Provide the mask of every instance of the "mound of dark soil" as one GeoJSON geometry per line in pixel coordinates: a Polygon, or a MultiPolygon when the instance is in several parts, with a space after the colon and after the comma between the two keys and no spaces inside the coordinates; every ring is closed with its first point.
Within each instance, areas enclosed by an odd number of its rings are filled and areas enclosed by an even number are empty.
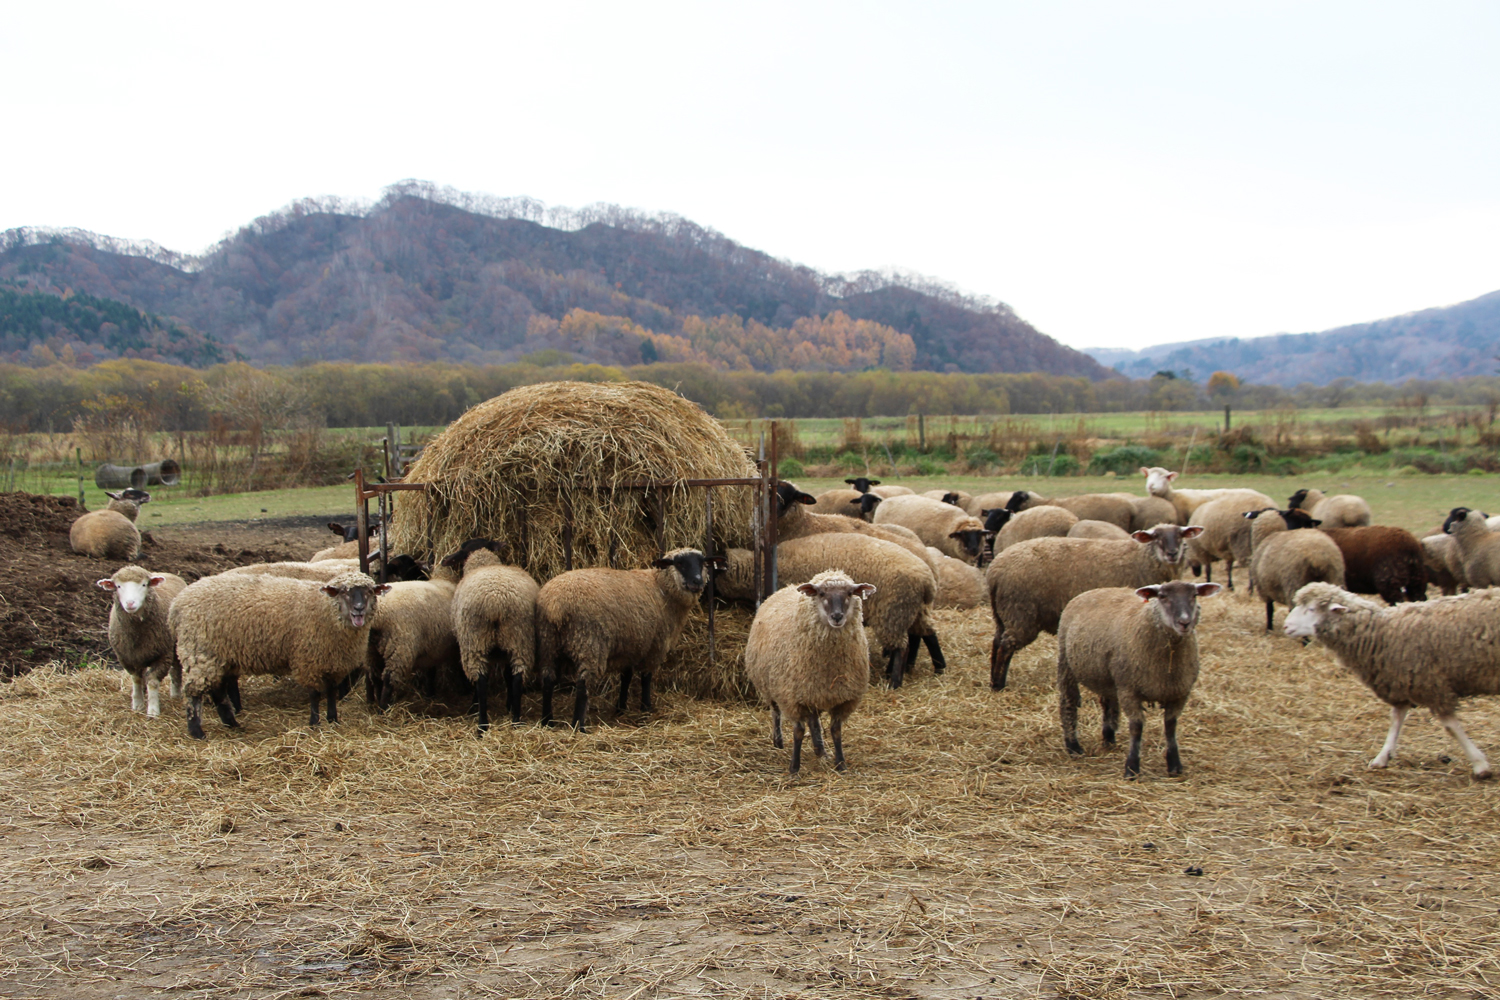
{"type": "MultiPolygon", "coordinates": [[[[125,563],[87,558],[72,552],[67,535],[72,522],[85,511],[74,498],[0,492],[0,677],[13,676],[52,659],[74,664],[86,657],[111,659],[106,632],[111,599],[95,583],[111,575],[125,563]]],[[[223,530],[168,529],[161,541],[145,531],[139,565],[179,575],[190,582],[232,567],[257,562],[307,558],[307,543],[285,541],[274,528],[253,533],[227,527],[223,530]]]]}

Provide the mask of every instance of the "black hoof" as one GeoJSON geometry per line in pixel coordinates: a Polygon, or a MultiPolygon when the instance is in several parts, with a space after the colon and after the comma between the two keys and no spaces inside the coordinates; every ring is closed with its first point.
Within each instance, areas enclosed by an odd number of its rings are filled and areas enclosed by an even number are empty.
{"type": "Polygon", "coordinates": [[[1068,754],[1080,756],[1084,753],[1082,746],[1077,740],[1066,740],[1065,744],[1068,754]]]}

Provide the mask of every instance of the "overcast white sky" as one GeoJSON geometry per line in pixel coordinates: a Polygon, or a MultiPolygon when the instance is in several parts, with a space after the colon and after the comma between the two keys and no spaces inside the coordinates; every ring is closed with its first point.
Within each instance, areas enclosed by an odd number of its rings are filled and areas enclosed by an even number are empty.
{"type": "Polygon", "coordinates": [[[6,3],[0,49],[6,140],[0,162],[0,226],[74,226],[196,253],[252,218],[304,196],[378,197],[382,186],[410,176],[496,196],[529,195],[560,206],[605,202],[683,215],[752,247],[829,272],[896,266],[1004,300],[1041,330],[1073,346],[1141,347],[1164,341],[1313,330],[1456,302],[1500,288],[1500,11],[1495,2],[1385,3],[814,3],[180,4],[6,3]]]}

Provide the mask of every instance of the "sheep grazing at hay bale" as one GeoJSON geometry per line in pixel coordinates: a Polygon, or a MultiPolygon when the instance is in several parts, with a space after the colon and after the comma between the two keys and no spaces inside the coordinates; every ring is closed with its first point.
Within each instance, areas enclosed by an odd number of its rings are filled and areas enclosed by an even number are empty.
{"type": "MultiPolygon", "coordinates": [[[[405,481],[431,484],[428,492],[398,492],[390,529],[391,549],[429,560],[441,559],[472,538],[483,537],[505,542],[511,560],[542,584],[565,570],[564,534],[571,510],[573,567],[644,567],[668,549],[706,546],[705,488],[666,485],[657,496],[629,487],[638,482],[677,484],[689,479],[753,478],[757,472],[745,450],[696,404],[662,387],[640,382],[610,383],[552,382],[517,388],[472,407],[432,442],[406,472],[405,481]]],[[[696,694],[721,695],[738,691],[738,677],[697,678],[693,663],[707,671],[707,629],[696,611],[661,681],[696,694]]],[[[751,487],[720,487],[713,490],[715,551],[751,546],[753,494],[751,487]]],[[[716,672],[734,670],[742,647],[719,629],[716,672]]]]}

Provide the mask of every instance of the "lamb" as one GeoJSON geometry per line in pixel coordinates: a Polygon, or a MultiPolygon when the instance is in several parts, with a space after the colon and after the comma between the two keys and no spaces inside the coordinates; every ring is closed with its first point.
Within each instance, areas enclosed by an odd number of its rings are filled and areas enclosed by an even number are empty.
{"type": "Polygon", "coordinates": [[[996,628],[991,651],[991,688],[998,691],[1005,687],[1009,666],[1016,652],[1030,644],[1042,630],[1055,634],[1061,613],[1072,598],[1092,588],[1122,586],[1135,588],[1175,580],[1186,555],[1185,543],[1202,532],[1202,528],[1159,525],[1147,531],[1137,532],[1127,541],[1045,537],[1033,539],[1003,550],[985,573],[996,628]]]}
{"type": "Polygon", "coordinates": [[[1206,574],[1206,579],[1211,581],[1212,563],[1221,560],[1226,562],[1227,588],[1233,590],[1233,570],[1236,559],[1247,565],[1251,555],[1250,536],[1252,527],[1242,514],[1272,505],[1265,495],[1253,490],[1225,490],[1219,496],[1197,507],[1188,520],[1187,524],[1201,526],[1204,530],[1189,548],[1189,563],[1196,575],[1201,567],[1206,574]]]}
{"type": "Polygon", "coordinates": [[[819,572],[808,583],[782,588],[763,602],[751,625],[744,656],[746,675],[763,701],[771,706],[773,746],[783,748],[781,720],[784,713],[794,721],[791,774],[799,773],[804,729],[811,729],[815,755],[825,755],[818,715],[829,712],[835,770],[842,771],[847,767],[842,746],[842,725],[862,700],[869,683],[869,649],[862,621],[863,600],[877,593],[877,586],[858,582],[840,570],[819,572]]]}
{"type": "Polygon", "coordinates": [[[112,594],[108,631],[110,646],[121,665],[132,678],[132,711],[144,711],[149,719],[160,716],[160,681],[171,673],[173,697],[181,695],[181,672],[174,655],[174,645],[168,625],[168,611],[172,602],[187,584],[182,578],[172,574],[152,573],[138,566],[128,565],[115,572],[111,577],[98,580],[97,586],[112,594]]]}
{"type": "Polygon", "coordinates": [[[1391,727],[1381,752],[1368,764],[1372,768],[1386,768],[1396,750],[1401,727],[1412,707],[1427,707],[1464,750],[1475,779],[1488,779],[1492,773],[1485,755],[1469,739],[1456,713],[1458,699],[1500,691],[1500,591],[1492,590],[1387,608],[1326,583],[1310,583],[1299,591],[1283,628],[1289,636],[1316,637],[1380,699],[1391,706],[1391,727]]]}
{"type": "MultiPolygon", "coordinates": [[[[858,519],[862,514],[861,499],[871,495],[851,489],[831,489],[817,495],[816,502],[808,513],[839,515],[858,519]]],[[[878,497],[871,497],[878,502],[878,497]]]]}
{"type": "Polygon", "coordinates": [[[1112,745],[1121,708],[1130,724],[1130,743],[1123,773],[1128,780],[1139,776],[1145,703],[1159,703],[1163,708],[1167,771],[1172,777],[1183,773],[1176,736],[1177,721],[1197,679],[1199,664],[1195,627],[1199,618],[1198,600],[1220,592],[1218,584],[1172,581],[1159,585],[1093,589],[1070,600],[1059,620],[1057,679],[1061,725],[1067,751],[1078,756],[1083,751],[1076,734],[1080,683],[1098,695],[1103,713],[1102,736],[1105,745],[1112,745]]]}
{"type": "MultiPolygon", "coordinates": [[[[632,670],[640,671],[641,710],[652,711],[650,679],[674,646],[705,585],[704,568],[710,561],[696,549],[677,549],[654,561],[650,568],[631,570],[596,568],[572,570],[556,576],[539,590],[536,603],[538,665],[545,685],[555,684],[561,660],[569,661],[577,668],[573,724],[580,733],[585,731],[589,687],[597,688],[614,668],[622,673],[617,711],[624,711],[632,670]]],[[[544,722],[550,722],[549,706],[544,705],[544,722]]],[[[722,557],[711,561],[723,565],[722,557]]]]}
{"type": "Polygon", "coordinates": [[[994,547],[996,552],[1002,552],[1012,546],[1031,539],[1054,536],[1065,537],[1074,524],[1080,520],[1075,514],[1062,508],[1048,505],[1044,505],[1031,509],[1023,510],[1010,517],[998,531],[994,547]]]}
{"type": "Polygon", "coordinates": [[[1354,495],[1325,496],[1322,491],[1303,488],[1292,494],[1288,501],[1288,507],[1304,509],[1328,528],[1369,526],[1373,520],[1369,504],[1361,497],[1354,495]]]}
{"type": "MultiPolygon", "coordinates": [[[[874,584],[879,592],[864,605],[864,623],[871,642],[871,669],[881,669],[892,688],[899,688],[921,642],[925,644],[932,658],[936,675],[944,672],[946,664],[939,641],[928,620],[927,611],[937,599],[938,583],[928,563],[882,540],[843,534],[822,534],[780,543],[776,548],[778,580],[782,585],[806,583],[823,570],[838,568],[874,584]]],[[[716,594],[726,600],[751,604],[755,596],[752,584],[753,554],[746,550],[729,550],[727,571],[716,579],[716,594]]]]}
{"type": "MultiPolygon", "coordinates": [[[[442,566],[462,574],[451,603],[451,619],[465,675],[475,685],[479,730],[482,735],[489,727],[488,692],[491,677],[506,681],[506,701],[513,725],[520,723],[522,684],[533,676],[536,662],[536,611],[539,585],[524,569],[504,564],[505,544],[481,538],[467,541],[459,550],[442,560],[442,566]]],[[[543,721],[551,722],[551,685],[544,689],[543,721]]],[[[645,694],[648,678],[643,675],[643,701],[650,701],[645,694]]]]}
{"type": "Polygon", "coordinates": [[[204,738],[201,717],[203,695],[210,695],[225,726],[238,726],[227,696],[228,683],[245,674],[288,675],[311,691],[310,725],[318,725],[319,691],[327,693],[327,721],[337,723],[338,684],[364,665],[371,621],[380,596],[390,589],[362,573],[347,571],[324,583],[261,575],[223,574],[207,577],[187,586],[172,603],[168,618],[183,673],[183,689],[189,700],[187,712],[189,735],[196,739],[204,738]]]}
{"type": "Polygon", "coordinates": [[[1292,509],[1285,513],[1277,512],[1288,530],[1270,534],[1255,548],[1251,563],[1251,588],[1265,601],[1267,633],[1273,629],[1274,604],[1278,602],[1290,608],[1298,591],[1308,583],[1323,582],[1343,587],[1345,577],[1343,556],[1338,546],[1324,533],[1310,529],[1319,524],[1300,510],[1292,509]]]}
{"type": "Polygon", "coordinates": [[[84,513],[71,524],[69,534],[71,551],[94,558],[103,558],[113,560],[134,560],[140,553],[141,535],[135,523],[140,505],[150,501],[149,492],[128,488],[118,493],[106,493],[111,499],[107,507],[101,510],[84,513]]]}
{"type": "Polygon", "coordinates": [[[1492,587],[1500,584],[1500,534],[1488,529],[1483,512],[1463,507],[1454,507],[1443,523],[1443,532],[1454,539],[1466,584],[1475,589],[1492,587]]]}
{"type": "Polygon", "coordinates": [[[938,589],[933,607],[966,610],[980,606],[985,600],[986,593],[983,573],[970,564],[943,554],[936,549],[928,547],[929,562],[938,568],[936,579],[938,589]]]}
{"type": "Polygon", "coordinates": [[[375,712],[389,707],[395,691],[415,692],[419,678],[429,692],[437,672],[459,661],[460,651],[454,628],[452,609],[455,586],[450,580],[432,581],[398,581],[390,584],[370,622],[369,642],[365,660],[367,705],[375,712]]]}
{"type": "Polygon", "coordinates": [[[1413,535],[1404,529],[1388,526],[1330,529],[1325,526],[1321,528],[1340,548],[1344,560],[1345,588],[1358,593],[1376,593],[1392,605],[1402,600],[1421,601],[1426,597],[1426,576],[1421,546],[1413,535]]]}
{"type": "Polygon", "coordinates": [[[1069,528],[1066,537],[1073,538],[1086,538],[1123,540],[1131,537],[1131,533],[1112,523],[1099,520],[1085,520],[1078,521],[1069,528]]]}
{"type": "Polygon", "coordinates": [[[968,562],[978,562],[986,530],[981,521],[968,515],[956,505],[920,496],[890,498],[882,502],[874,511],[873,525],[894,524],[903,526],[915,532],[926,546],[931,546],[952,557],[968,562]]]}

